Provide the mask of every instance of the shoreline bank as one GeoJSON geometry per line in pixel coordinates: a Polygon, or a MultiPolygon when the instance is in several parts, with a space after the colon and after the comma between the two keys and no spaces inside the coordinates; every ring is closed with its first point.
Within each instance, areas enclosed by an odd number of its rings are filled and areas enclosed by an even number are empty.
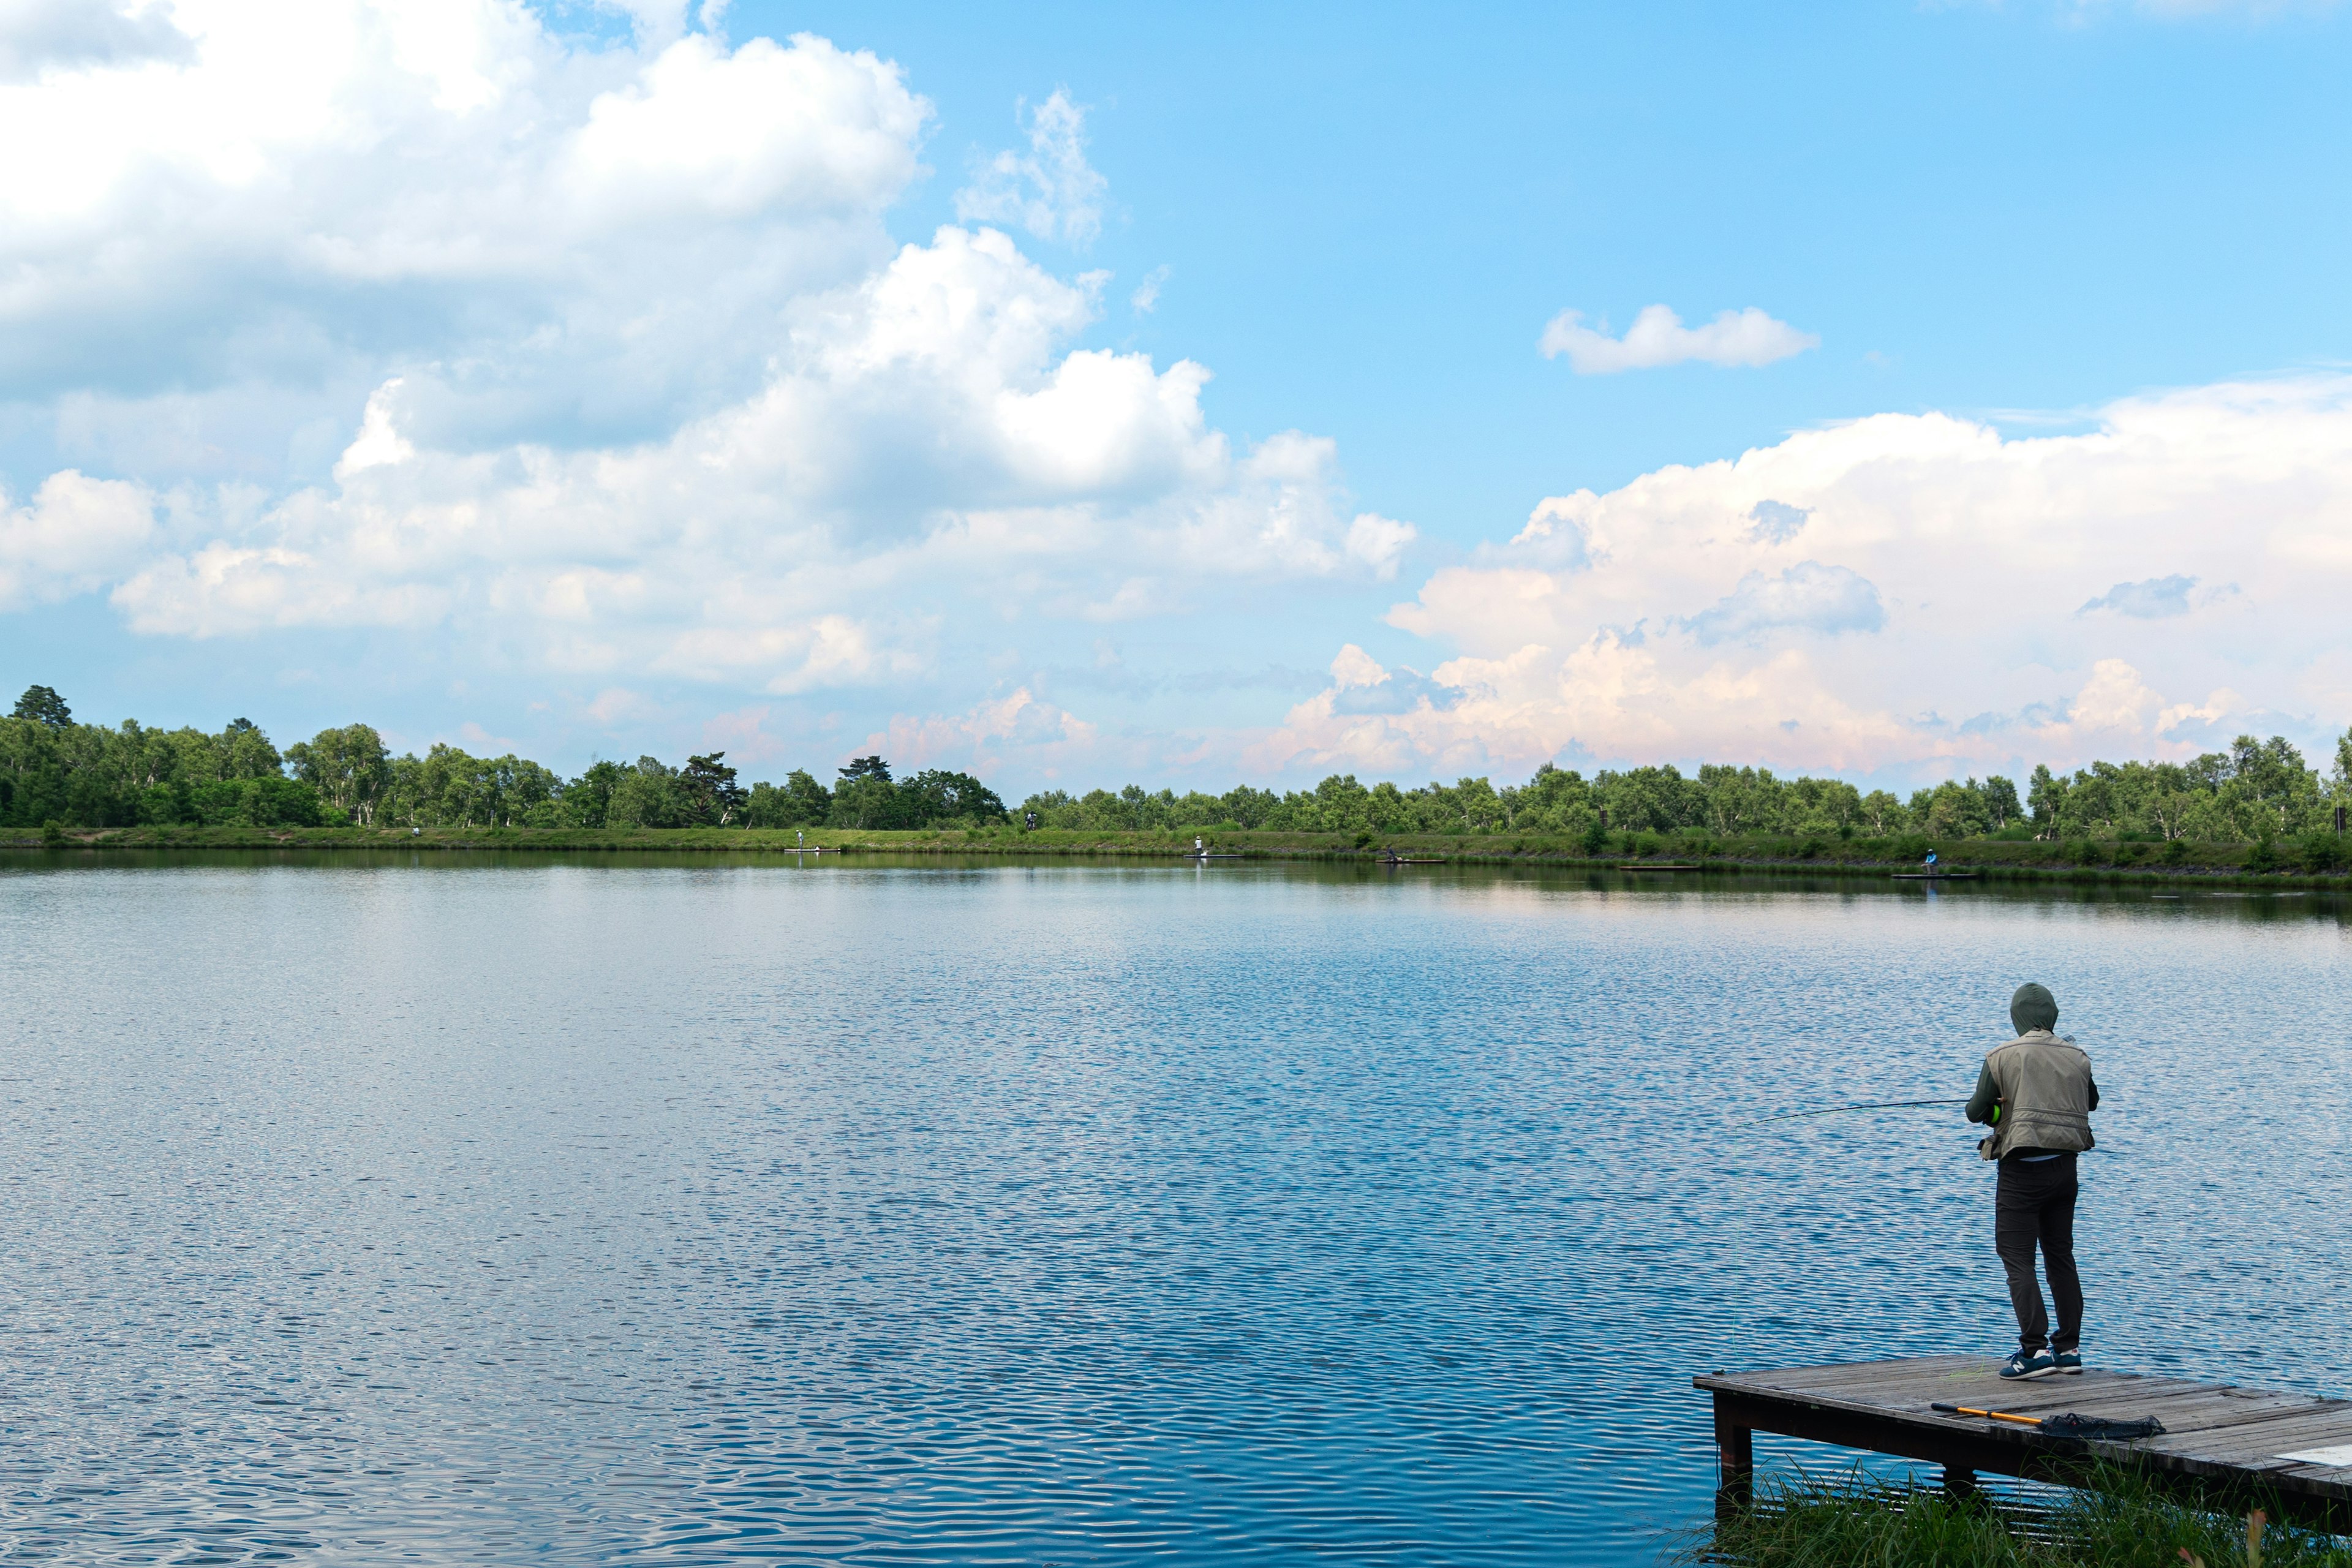
{"type": "MultiPolygon", "coordinates": [[[[1389,863],[1391,855],[1414,864],[1517,865],[1593,871],[1839,877],[1881,880],[1917,871],[1928,853],[1937,856],[1938,880],[2149,885],[2170,881],[2279,889],[2352,889],[2346,839],[2231,845],[2084,840],[2067,842],[1901,838],[1832,840],[1676,835],[1620,835],[1597,854],[1580,843],[1534,835],[1381,836],[1236,831],[1201,835],[1216,856],[1232,860],[1389,863]]],[[[1194,858],[1192,832],[1096,833],[997,828],[900,831],[822,828],[796,841],[792,830],[712,828],[601,830],[334,828],[268,828],[225,826],[52,831],[0,829],[0,849],[91,854],[176,849],[734,853],[770,856],[945,855],[1045,860],[1083,857],[1183,862],[1194,858]]]]}

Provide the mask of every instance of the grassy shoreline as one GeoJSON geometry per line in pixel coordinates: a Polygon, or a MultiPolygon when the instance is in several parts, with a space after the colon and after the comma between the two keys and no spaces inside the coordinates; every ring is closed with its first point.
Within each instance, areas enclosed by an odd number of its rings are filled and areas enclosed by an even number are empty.
{"type": "Polygon", "coordinates": [[[2156,1489],[2137,1471],[2110,1468],[2046,1507],[2002,1505],[1987,1493],[1961,1500],[1925,1488],[1874,1483],[1859,1474],[1841,1479],[1783,1478],[1764,1486],[1752,1508],[1684,1534],[1673,1557],[1682,1565],[1735,1565],[1738,1568],[1822,1568],[1863,1563],[1886,1568],[2352,1568],[2352,1551],[2342,1539],[2283,1521],[2275,1500],[2253,1494],[2180,1498],[2156,1489]]]}
{"type": "MultiPolygon", "coordinates": [[[[1675,866],[1720,873],[1875,878],[1915,869],[1931,848],[1947,871],[1969,871],[1988,881],[2143,884],[2173,880],[2286,889],[2347,889],[2352,879],[2341,864],[2320,869],[2301,840],[2261,845],[2072,841],[1936,840],[1919,837],[1841,840],[1696,835],[1618,835],[1597,855],[1574,840],[1531,834],[1412,836],[1224,830],[1202,835],[1217,852],[1254,859],[1377,862],[1386,853],[1453,864],[1526,865],[1595,870],[1675,866]]],[[[433,851],[662,852],[790,855],[801,846],[793,830],[717,828],[602,830],[478,829],[187,827],[64,830],[0,829],[0,848],[99,851],[170,849],[349,849],[433,851]]],[[[827,827],[805,830],[805,847],[845,854],[1181,859],[1192,853],[1192,831],[1104,833],[1010,828],[874,831],[827,827]]]]}

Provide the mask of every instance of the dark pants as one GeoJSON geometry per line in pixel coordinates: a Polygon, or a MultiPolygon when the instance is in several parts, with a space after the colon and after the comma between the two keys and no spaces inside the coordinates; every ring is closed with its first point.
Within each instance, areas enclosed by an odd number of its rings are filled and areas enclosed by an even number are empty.
{"type": "Polygon", "coordinates": [[[2046,1344],[2062,1351],[2074,1350],[2079,1343],[2084,1301],[2073,1253],[2074,1217],[2078,1189],[2075,1155],[2070,1152],[2033,1163],[2008,1158],[2000,1163],[1996,1203],[1996,1247],[2005,1270],[2023,1349],[2037,1352],[2046,1344]],[[2053,1339],[2033,1266],[2038,1243],[2059,1320],[2053,1339]]]}

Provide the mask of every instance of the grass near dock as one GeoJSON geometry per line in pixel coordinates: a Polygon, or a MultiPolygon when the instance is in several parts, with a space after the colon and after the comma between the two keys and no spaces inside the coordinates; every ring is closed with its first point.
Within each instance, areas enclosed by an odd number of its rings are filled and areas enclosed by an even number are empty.
{"type": "Polygon", "coordinates": [[[1859,1475],[1843,1479],[1758,1477],[1756,1503],[1746,1512],[1692,1532],[1681,1544],[1676,1562],[1738,1568],[2352,1568],[2352,1547],[2343,1539],[2283,1524],[2260,1498],[2214,1498],[2199,1506],[2155,1491],[2132,1472],[2115,1469],[2043,1508],[2004,1506],[1985,1496],[1957,1501],[1939,1489],[1882,1485],[1859,1475]]]}

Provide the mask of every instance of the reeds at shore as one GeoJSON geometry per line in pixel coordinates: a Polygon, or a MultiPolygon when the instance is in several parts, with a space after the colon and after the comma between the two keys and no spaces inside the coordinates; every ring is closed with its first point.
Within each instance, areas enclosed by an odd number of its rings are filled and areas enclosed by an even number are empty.
{"type": "Polygon", "coordinates": [[[2278,1522],[2275,1505],[2243,1497],[2187,1501],[2158,1492],[2131,1471],[2103,1473],[2094,1485],[2062,1493],[2047,1505],[2004,1503],[1987,1494],[1957,1499],[1937,1489],[1887,1484],[1860,1474],[1835,1479],[1806,1475],[1758,1479],[1756,1500],[1748,1510],[1691,1532],[1678,1546],[1676,1563],[1737,1568],[2352,1568],[2352,1541],[2278,1522]]]}

